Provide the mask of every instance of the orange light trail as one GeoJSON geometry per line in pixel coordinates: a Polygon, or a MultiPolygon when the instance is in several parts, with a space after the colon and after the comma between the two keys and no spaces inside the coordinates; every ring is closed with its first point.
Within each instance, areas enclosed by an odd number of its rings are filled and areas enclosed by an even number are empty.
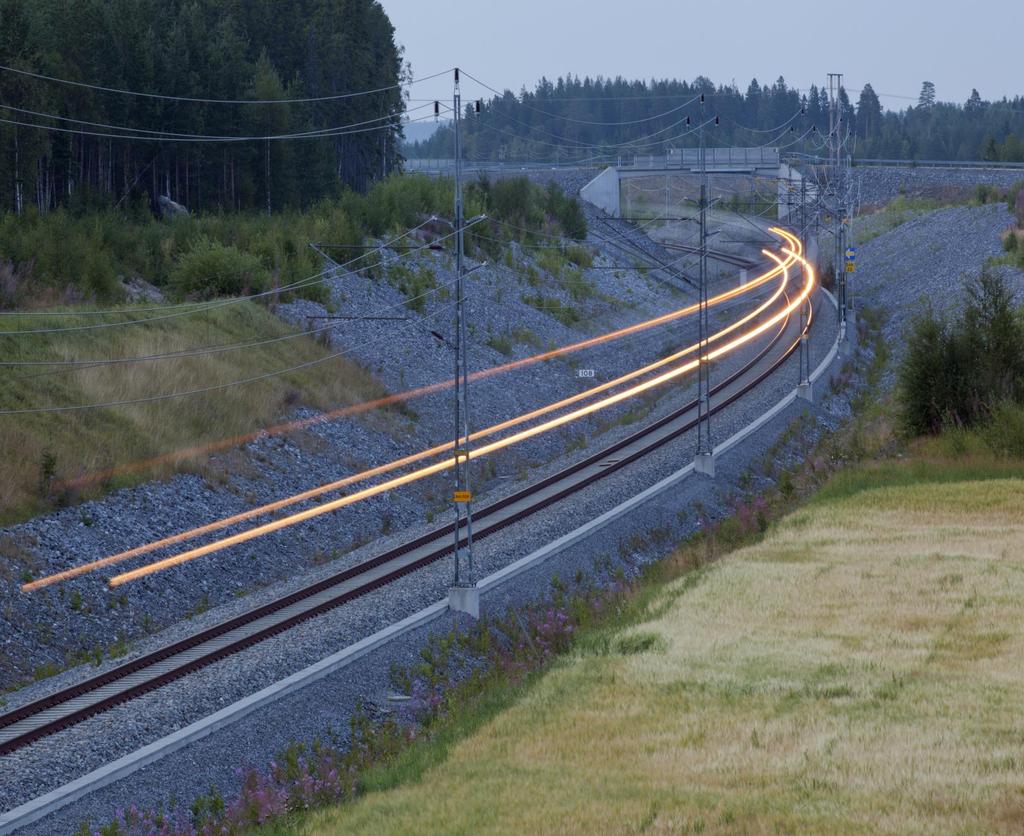
{"type": "MultiPolygon", "coordinates": [[[[150,575],[340,509],[374,496],[449,469],[455,465],[455,457],[448,458],[333,501],[248,530],[115,576],[107,582],[113,588],[150,575]]],[[[475,459],[549,431],[622,402],[679,377],[695,369],[699,362],[699,358],[630,388],[570,412],[470,451],[469,458],[475,459]]],[[[805,270],[806,280],[800,294],[780,311],[762,323],[705,355],[705,363],[716,359],[746,344],[786,318],[807,300],[816,283],[813,267],[793,249],[785,249],[785,253],[801,262],[805,270]]],[[[781,259],[772,255],[785,275],[788,271],[781,259]]],[[[798,241],[783,231],[784,237],[796,246],[798,241]]]]}
{"type": "MultiPolygon", "coordinates": [[[[30,592],[170,546],[178,544],[297,504],[443,453],[451,449],[452,443],[446,443],[261,506],[100,559],[23,584],[22,592],[30,592]]],[[[653,371],[697,350],[698,346],[694,345],[654,363],[582,392],[471,434],[470,441],[485,437],[573,404],[653,371]]],[[[747,284],[715,296],[716,304],[762,285],[781,273],[785,279],[770,298],[755,310],[712,336],[709,341],[717,341],[767,310],[781,295],[788,280],[787,270],[796,260],[796,255],[787,255],[785,262],[780,262],[768,250],[763,253],[776,261],[776,266],[747,284]]],[[[555,350],[481,373],[493,373],[513,365],[546,357],[562,349],[555,350]]],[[[666,317],[678,317],[686,308],[656,319],[663,322],[666,317]]],[[[786,239],[801,252],[802,246],[798,239],[786,239]]],[[[640,330],[642,323],[622,331],[640,330]]],[[[589,343],[604,338],[598,337],[582,342],[589,343]]],[[[437,387],[447,384],[433,384],[437,387]]]]}
{"type": "MultiPolygon", "coordinates": [[[[23,585],[23,591],[29,592],[109,566],[137,556],[221,530],[248,520],[348,486],[450,450],[452,444],[443,444],[337,480],[331,483],[215,521],[209,524],[142,545],[23,585]]],[[[560,401],[470,434],[471,441],[517,425],[586,399],[608,389],[634,379],[678,360],[697,349],[694,344],[666,358],[560,401]]],[[[786,278],[771,297],[755,310],[712,336],[710,341],[716,341],[759,316],[782,294],[787,278],[787,267],[794,263],[803,249],[801,242],[780,229],[772,229],[796,249],[797,253],[787,253],[784,263],[767,251],[763,253],[777,261],[776,266],[750,283],[717,296],[718,300],[758,287],[780,273],[786,278]]],[[[666,317],[676,317],[680,311],[674,311],[666,317]]]]}
{"type": "MultiPolygon", "coordinates": [[[[449,451],[453,443],[448,442],[273,502],[262,505],[183,532],[168,536],[131,549],[23,584],[22,591],[31,592],[112,565],[211,533],[251,519],[269,514],[302,502],[449,451]]],[[[654,371],[698,350],[700,344],[695,344],[648,365],[586,390],[471,434],[469,440],[474,441],[521,424],[579,402],[654,371]]],[[[708,342],[715,342],[763,313],[781,297],[788,282],[786,270],[795,259],[790,255],[782,267],[784,279],[770,297],[756,309],[710,337],[708,342]]],[[[770,252],[764,251],[765,255],[772,257],[770,252]]]]}
{"type": "MultiPolygon", "coordinates": [[[[410,390],[343,407],[303,419],[298,419],[212,442],[174,451],[144,460],[121,465],[60,482],[61,486],[78,488],[120,475],[137,472],[244,444],[265,436],[274,436],[296,431],[340,418],[359,414],[404,402],[450,388],[453,382],[449,379],[410,390]]],[[[693,314],[698,309],[696,304],[602,335],[586,339],[569,345],[472,373],[468,378],[472,382],[531,365],[650,329],[693,314]]],[[[709,306],[716,306],[756,289],[780,274],[780,268],[776,267],[747,283],[708,300],[709,306]]]]}

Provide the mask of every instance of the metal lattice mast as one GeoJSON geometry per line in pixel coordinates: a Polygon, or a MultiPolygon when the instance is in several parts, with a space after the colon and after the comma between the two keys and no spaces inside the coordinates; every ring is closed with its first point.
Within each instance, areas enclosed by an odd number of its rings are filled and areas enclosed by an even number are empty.
{"type": "MultiPolygon", "coordinates": [[[[810,358],[807,328],[810,315],[810,301],[808,297],[800,307],[799,375],[798,386],[798,391],[804,393],[805,397],[810,397],[810,358]]],[[[806,211],[805,207],[806,195],[805,180],[801,172],[798,223],[799,236],[805,240],[806,230],[806,211]]],[[[794,221],[790,220],[791,226],[794,221]]]]}
{"type": "Polygon", "coordinates": [[[454,118],[455,192],[456,268],[454,348],[455,362],[454,394],[455,435],[454,450],[455,461],[454,476],[454,501],[456,521],[454,536],[455,586],[474,586],[475,572],[472,537],[472,516],[469,471],[469,441],[467,345],[464,305],[464,213],[462,193],[461,100],[459,68],[454,69],[454,94],[453,98],[454,118]],[[463,518],[465,519],[466,543],[464,551],[461,544],[463,518]],[[463,572],[463,553],[466,565],[463,572]]]}
{"type": "Polygon", "coordinates": [[[709,323],[708,300],[707,241],[708,179],[704,125],[705,96],[701,93],[699,124],[700,203],[699,212],[700,239],[699,260],[699,300],[698,323],[699,329],[697,454],[698,460],[713,455],[710,420],[710,366],[708,358],[709,323]]]}
{"type": "Polygon", "coordinates": [[[840,131],[843,125],[843,115],[840,107],[839,94],[842,88],[842,73],[828,73],[830,111],[830,151],[831,185],[834,247],[833,262],[835,284],[837,295],[840,334],[845,335],[847,322],[845,262],[844,227],[842,143],[840,139],[840,131]]]}

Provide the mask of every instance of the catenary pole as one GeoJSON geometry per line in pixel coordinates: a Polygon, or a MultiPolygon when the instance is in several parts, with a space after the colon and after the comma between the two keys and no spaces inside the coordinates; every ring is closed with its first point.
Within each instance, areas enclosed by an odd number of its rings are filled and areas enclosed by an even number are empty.
{"type": "Polygon", "coordinates": [[[462,189],[461,108],[460,73],[457,67],[454,71],[454,93],[453,97],[454,123],[456,260],[456,292],[454,342],[455,366],[455,433],[454,452],[456,460],[454,486],[454,501],[456,521],[454,536],[455,587],[474,586],[475,572],[472,536],[472,510],[469,474],[469,445],[467,340],[464,305],[464,211],[462,189]],[[461,544],[463,518],[465,521],[466,543],[464,551],[461,544]]]}

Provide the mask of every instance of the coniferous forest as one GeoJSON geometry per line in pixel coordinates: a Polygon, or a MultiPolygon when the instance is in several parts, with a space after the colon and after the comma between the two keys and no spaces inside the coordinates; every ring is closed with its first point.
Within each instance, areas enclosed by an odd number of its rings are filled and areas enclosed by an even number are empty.
{"type": "Polygon", "coordinates": [[[349,187],[359,190],[397,167],[403,97],[397,86],[405,72],[389,18],[375,0],[42,0],[0,0],[0,66],[82,83],[79,87],[0,69],[0,203],[4,210],[70,208],[148,202],[154,210],[161,194],[194,210],[302,207],[349,187]],[[278,140],[226,141],[220,138],[283,136],[319,131],[326,135],[278,140]],[[185,100],[306,100],[280,104],[246,104],[185,100]],[[153,97],[126,95],[96,87],[159,94],[153,97]],[[380,89],[372,95],[342,97],[349,92],[380,89]]]}
{"type": "MultiPolygon", "coordinates": [[[[744,92],[734,85],[718,85],[703,76],[691,82],[568,77],[553,82],[544,79],[530,92],[494,94],[484,101],[479,115],[471,106],[466,112],[464,148],[470,160],[571,160],[603,155],[662,154],[668,149],[696,145],[697,95],[706,93],[706,119],[718,116],[719,125],[709,126],[708,145],[755,146],[765,144],[811,154],[822,153],[829,124],[828,91],[815,85],[804,91],[793,89],[781,77],[772,85],[753,80],[744,92]]],[[[940,102],[932,82],[924,82],[918,100],[901,109],[885,109],[870,83],[855,98],[842,89],[837,99],[854,158],[973,160],[1024,162],[1024,97],[986,102],[975,89],[964,104],[940,102]]],[[[451,156],[451,130],[441,130],[428,140],[409,147],[408,156],[440,158],[451,156]]]]}

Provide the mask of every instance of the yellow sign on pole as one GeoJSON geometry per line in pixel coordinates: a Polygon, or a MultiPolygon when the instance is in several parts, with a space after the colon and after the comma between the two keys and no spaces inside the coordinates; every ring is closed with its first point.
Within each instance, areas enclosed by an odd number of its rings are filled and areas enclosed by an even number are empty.
{"type": "Polygon", "coordinates": [[[456,491],[454,494],[454,501],[458,503],[466,503],[472,500],[472,495],[470,491],[456,491]]]}
{"type": "Polygon", "coordinates": [[[845,273],[854,273],[856,269],[856,266],[854,262],[847,262],[845,266],[845,273]]]}

